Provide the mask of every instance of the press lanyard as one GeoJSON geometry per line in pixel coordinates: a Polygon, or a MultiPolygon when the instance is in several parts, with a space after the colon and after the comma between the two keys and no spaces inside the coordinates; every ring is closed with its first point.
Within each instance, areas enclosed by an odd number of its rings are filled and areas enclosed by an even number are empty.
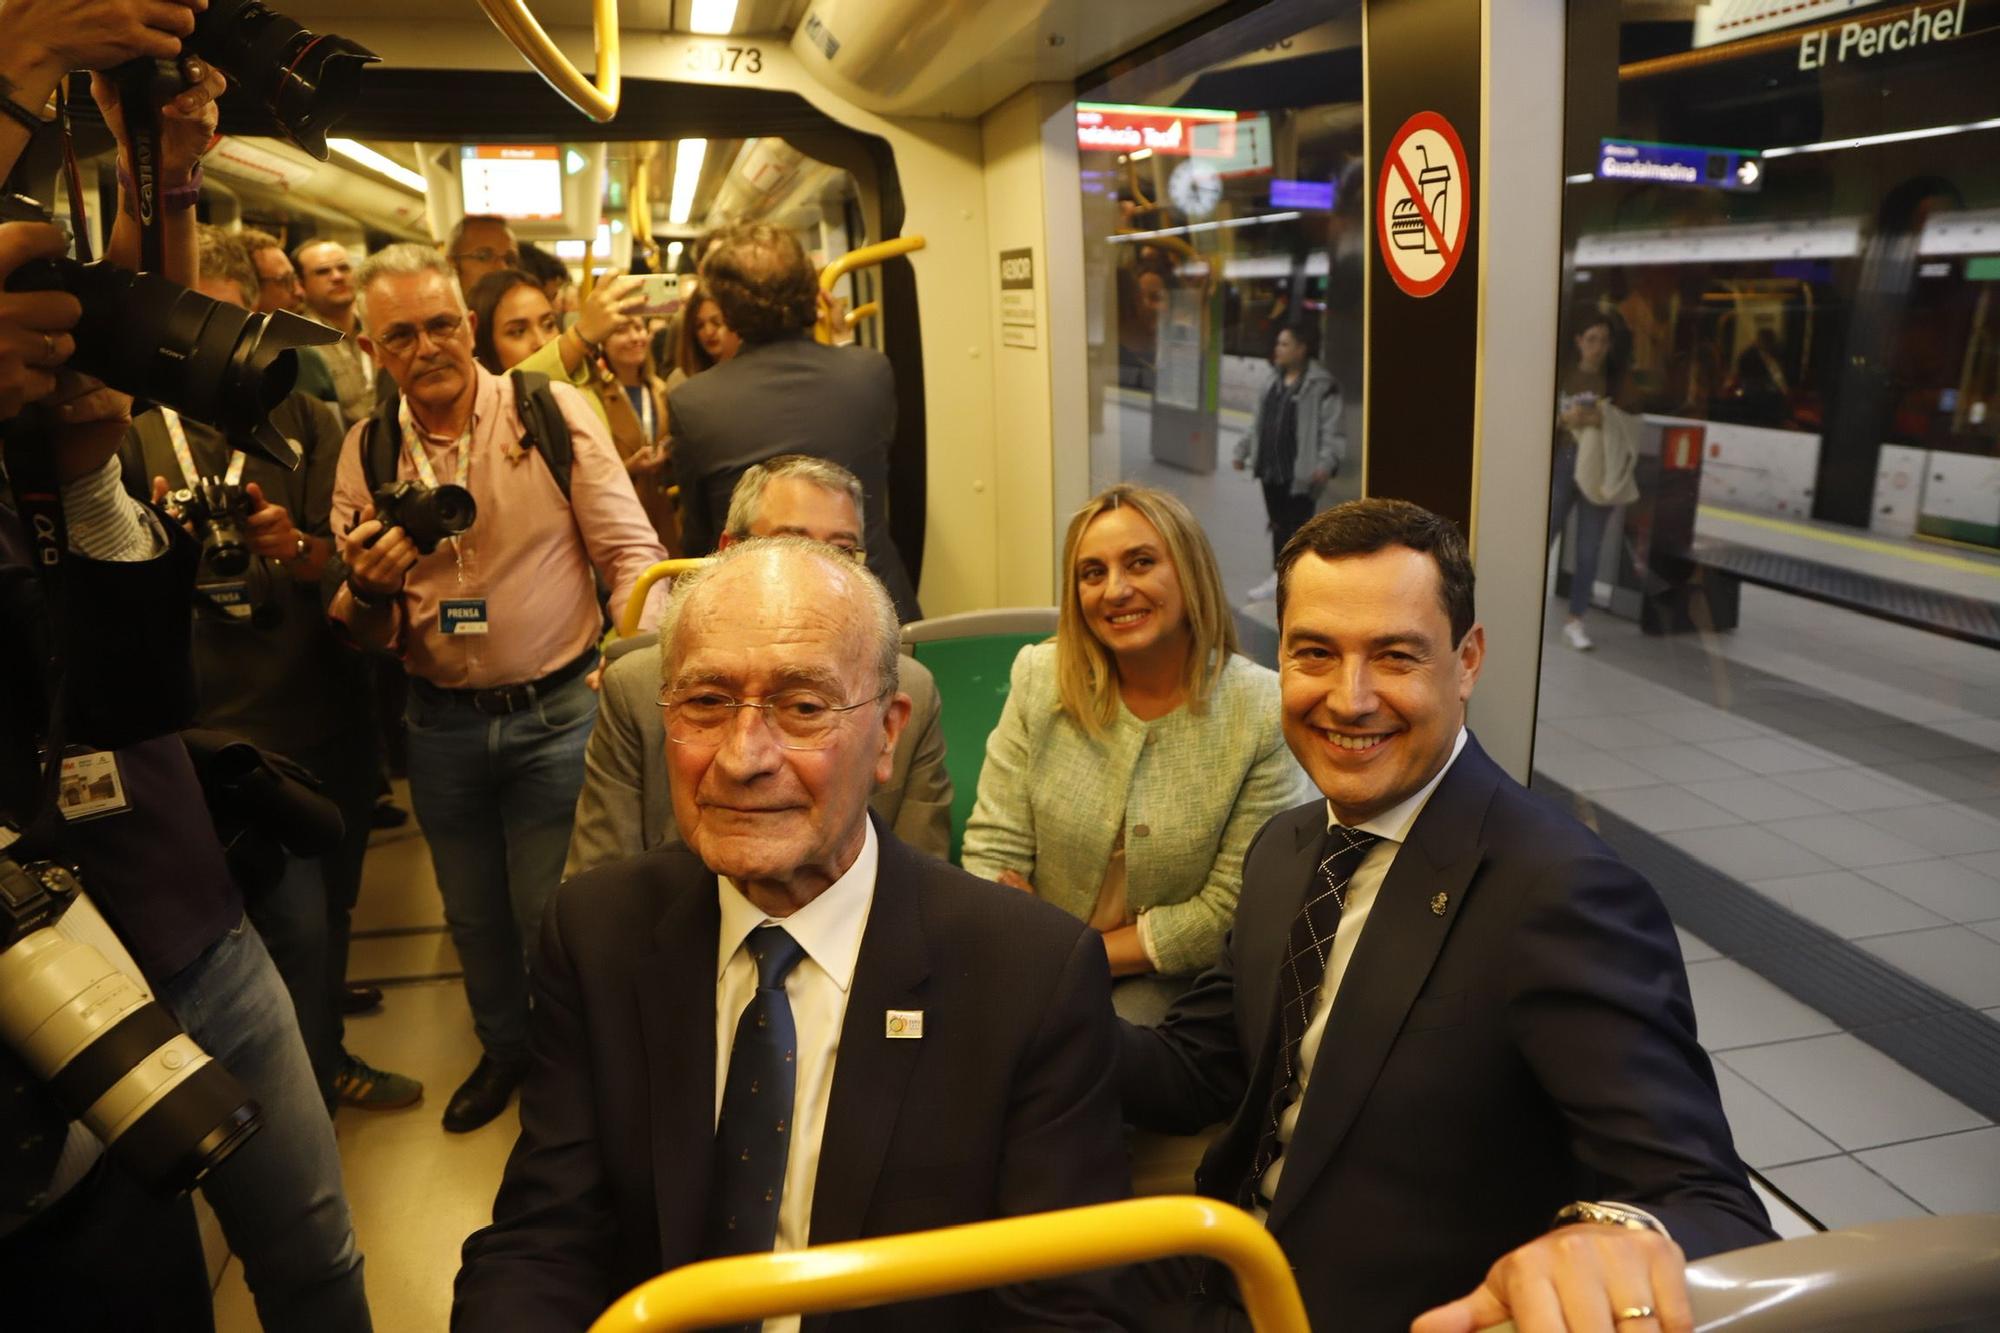
{"type": "MultiPolygon", "coordinates": [[[[435,490],[439,484],[436,473],[422,442],[428,437],[419,432],[406,398],[399,402],[399,420],[405,448],[420,479],[425,486],[435,490]]],[[[458,454],[453,484],[468,490],[472,449],[473,420],[469,419],[454,444],[458,454]]],[[[463,533],[450,538],[455,566],[454,575],[456,584],[464,585],[464,571],[463,533]]]]}
{"type": "MultiPolygon", "coordinates": [[[[178,414],[171,408],[161,407],[159,411],[168,431],[179,467],[188,485],[193,486],[201,479],[190,445],[178,414]]],[[[232,449],[223,481],[232,486],[240,484],[246,460],[244,451],[232,449]]]]}
{"type": "Polygon", "coordinates": [[[651,445],[654,441],[654,430],[653,426],[655,413],[653,397],[649,387],[642,387],[642,392],[635,405],[642,429],[643,445],[651,445]]]}

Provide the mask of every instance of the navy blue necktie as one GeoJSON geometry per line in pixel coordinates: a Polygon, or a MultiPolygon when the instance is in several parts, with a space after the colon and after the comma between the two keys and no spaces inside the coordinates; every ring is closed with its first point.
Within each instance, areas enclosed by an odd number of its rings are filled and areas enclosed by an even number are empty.
{"type": "Polygon", "coordinates": [[[739,1020],[727,1070],[716,1140],[704,1258],[771,1251],[774,1247],[788,1155],[796,1079],[796,1027],[783,981],[805,955],[803,949],[781,926],[769,925],[754,929],[746,943],[758,969],[758,988],[739,1020]]]}
{"type": "Polygon", "coordinates": [[[1243,1192],[1245,1203],[1260,1202],[1262,1177],[1279,1154],[1278,1127],[1298,1075],[1301,1042],[1315,1012],[1324,976],[1351,879],[1380,837],[1335,825],[1330,829],[1301,906],[1288,934],[1287,958],[1281,969],[1279,996],[1280,1039],[1279,1058],[1272,1079],[1264,1126],[1243,1192]]]}

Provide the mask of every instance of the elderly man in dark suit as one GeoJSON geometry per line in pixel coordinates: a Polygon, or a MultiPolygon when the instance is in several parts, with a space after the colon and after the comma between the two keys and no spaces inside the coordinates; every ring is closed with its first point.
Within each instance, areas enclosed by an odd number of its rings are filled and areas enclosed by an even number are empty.
{"type": "MultiPolygon", "coordinates": [[[[1246,853],[1243,891],[1226,953],[1156,1029],[1122,1029],[1119,1082],[1128,1117],[1145,1127],[1183,1133],[1227,1120],[1196,1175],[1199,1189],[1255,1211],[1293,1260],[1315,1326],[1463,1333],[1512,1317],[1524,1333],[1689,1330],[1683,1260],[1772,1238],[1736,1153],[1694,1019],[1675,934],[1655,891],[1571,816],[1519,786],[1486,756],[1463,723],[1484,654],[1466,545],[1451,523],[1403,501],[1367,500],[1314,517],[1287,546],[1279,562],[1283,722],[1289,745],[1327,798],[1273,818],[1246,853]]],[[[1149,1327],[1238,1328],[1225,1280],[1182,1263],[1150,1268],[1161,1306],[1149,1327]]]]}
{"type": "MultiPolygon", "coordinates": [[[[738,544],[679,586],[662,631],[672,801],[684,843],[586,873],[561,887],[544,918],[521,1135],[496,1198],[494,1223],[466,1241],[452,1324],[456,1329],[577,1330],[632,1284],[697,1259],[843,1241],[1109,1200],[1129,1189],[1116,1105],[1108,965],[1098,935],[1056,909],[913,852],[869,816],[868,795],[887,770],[910,704],[897,690],[898,631],[886,591],[860,566],[821,543],[783,536],[738,544]]],[[[1071,1279],[807,1321],[811,1329],[1119,1328],[1117,1292],[1095,1280],[1071,1279]]]]}
{"type": "Polygon", "coordinates": [[[721,229],[703,256],[700,279],[702,296],[714,299],[742,346],[735,356],[673,388],[669,401],[674,469],[681,491],[683,548],[692,556],[714,550],[734,486],[747,466],[784,454],[803,454],[837,462],[859,477],[865,487],[866,551],[869,567],[890,591],[901,620],[922,617],[906,565],[890,536],[887,518],[889,450],[897,426],[894,375],[887,357],[869,347],[820,345],[810,334],[818,316],[818,286],[811,263],[791,231],[768,223],[744,223],[721,229]]]}
{"type": "MultiPolygon", "coordinates": [[[[665,736],[660,705],[660,649],[654,641],[621,656],[604,673],[598,719],[585,754],[586,778],[579,799],[564,877],[679,840],[668,788],[665,736]]],[[[722,546],[757,537],[791,534],[826,543],[857,558],[863,553],[862,487],[859,479],[838,464],[801,455],[785,455],[749,467],[731,498],[722,546]]],[[[896,745],[890,775],[876,787],[869,805],[896,836],[916,849],[944,859],[950,852],[952,785],[946,769],[939,694],[929,671],[907,655],[899,663],[899,688],[911,701],[911,713],[896,745]]]]}

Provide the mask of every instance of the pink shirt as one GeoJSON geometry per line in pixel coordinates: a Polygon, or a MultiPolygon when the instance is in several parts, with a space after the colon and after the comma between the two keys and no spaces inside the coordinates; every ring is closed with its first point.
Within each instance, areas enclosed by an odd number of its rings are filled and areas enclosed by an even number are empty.
{"type": "MultiPolygon", "coordinates": [[[[394,608],[394,647],[411,674],[443,688],[485,688],[533,681],[573,661],[602,634],[592,566],[612,590],[611,609],[621,611],[643,570],[666,557],[604,426],[577,389],[559,382],[551,386],[571,433],[573,452],[571,498],[567,505],[547,465],[532,447],[525,447],[511,381],[477,367],[468,484],[479,510],[471,530],[441,543],[410,570],[394,608]],[[488,633],[442,635],[438,626],[440,601],[484,598],[488,633]]],[[[370,498],[360,455],[365,421],[348,432],[339,461],[332,510],[332,531],[345,534],[370,498]]],[[[424,441],[426,453],[439,482],[454,482],[459,464],[456,442],[424,441]]],[[[332,617],[346,622],[357,612],[344,585],[329,606],[332,617]]],[[[406,448],[398,458],[398,479],[419,476],[406,448]]]]}

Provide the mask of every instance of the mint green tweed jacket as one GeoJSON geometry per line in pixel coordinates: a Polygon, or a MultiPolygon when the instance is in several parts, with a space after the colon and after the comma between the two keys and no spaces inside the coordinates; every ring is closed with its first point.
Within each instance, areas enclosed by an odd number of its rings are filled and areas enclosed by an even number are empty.
{"type": "Polygon", "coordinates": [[[1142,722],[1120,704],[1116,721],[1104,739],[1093,739],[1060,709],[1054,642],[1026,646],[1013,663],[1010,694],[988,744],[975,807],[966,827],[962,851],[963,868],[989,880],[1010,868],[1033,882],[1038,896],[1084,920],[1093,911],[1118,831],[1125,830],[1128,908],[1141,916],[1162,974],[1190,975],[1214,963],[1234,918],[1244,855],[1255,833],[1275,814],[1312,799],[1314,790],[1282,739],[1278,675],[1239,656],[1231,658],[1201,714],[1185,707],[1152,722],[1142,722]]]}

